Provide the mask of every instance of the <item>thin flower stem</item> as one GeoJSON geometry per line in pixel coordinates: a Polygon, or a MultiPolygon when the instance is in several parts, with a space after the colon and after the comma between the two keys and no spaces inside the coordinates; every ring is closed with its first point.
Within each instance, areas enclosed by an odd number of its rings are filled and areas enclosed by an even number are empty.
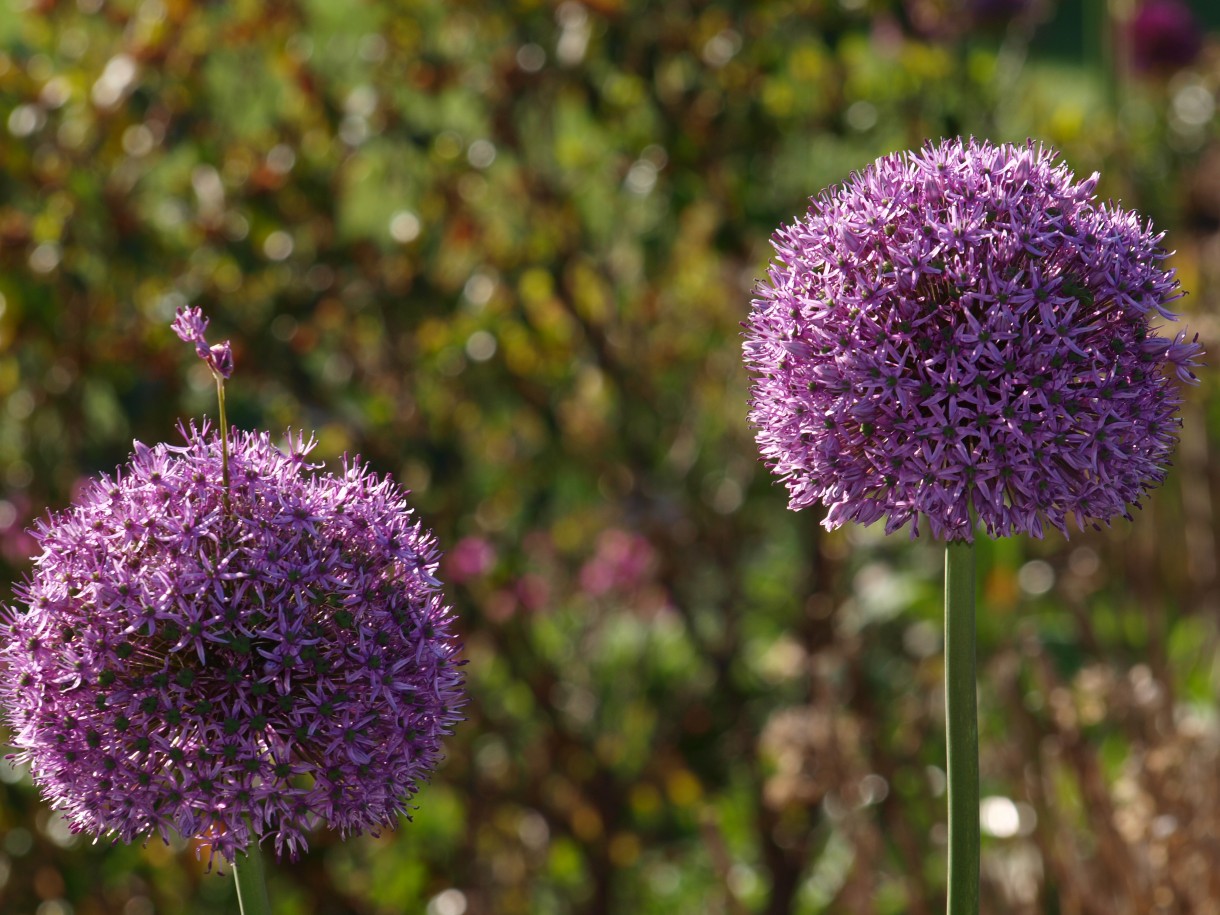
{"type": "Polygon", "coordinates": [[[217,384],[219,420],[222,449],[222,472],[223,494],[226,511],[229,507],[229,486],[230,482],[228,460],[229,453],[228,440],[228,434],[229,430],[226,413],[224,385],[224,379],[218,372],[215,376],[217,384]]]}
{"type": "Polygon", "coordinates": [[[977,915],[979,910],[980,848],[978,730],[976,686],[975,585],[975,561],[973,543],[949,540],[946,544],[945,612],[945,676],[948,812],[948,915],[977,915]]]}
{"type": "Polygon", "coordinates": [[[241,915],[271,915],[272,911],[266,886],[265,869],[261,849],[256,839],[252,837],[246,854],[234,860],[233,869],[241,915]]]}

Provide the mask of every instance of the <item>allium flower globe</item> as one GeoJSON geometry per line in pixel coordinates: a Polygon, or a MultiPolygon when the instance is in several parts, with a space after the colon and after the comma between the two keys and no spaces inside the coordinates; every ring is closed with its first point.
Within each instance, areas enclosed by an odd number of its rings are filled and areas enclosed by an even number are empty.
{"type": "Polygon", "coordinates": [[[76,829],[127,841],[152,834],[194,836],[230,860],[264,837],[273,837],[277,853],[296,854],[319,822],[346,834],[393,824],[440,756],[440,740],[457,720],[462,685],[449,613],[433,575],[439,558],[431,535],[413,520],[401,489],[355,461],[326,476],[306,459],[313,442],[291,437],[283,452],[263,433],[231,433],[227,489],[223,483],[221,441],[205,427],[184,429],[184,445],[139,445],[125,469],[92,482],[72,507],[39,523],[35,535],[42,551],[6,618],[0,691],[19,752],[45,794],[76,829]]]}
{"type": "Polygon", "coordinates": [[[1094,200],[1095,175],[1081,182],[1045,147],[952,140],[916,152],[890,155],[813,201],[806,215],[772,237],[777,256],[757,293],[745,334],[745,359],[754,374],[750,415],[763,458],[786,485],[793,510],[824,502],[827,527],[884,520],[887,534],[910,522],[915,537],[922,514],[939,539],[973,540],[972,512],[994,537],[1021,531],[1041,537],[1046,523],[1064,532],[1069,517],[1082,526],[1125,516],[1144,492],[1161,481],[1179,429],[1177,380],[1192,382],[1200,350],[1197,340],[1162,335],[1163,323],[1176,319],[1166,306],[1181,294],[1157,234],[1133,212],[1094,200]]]}

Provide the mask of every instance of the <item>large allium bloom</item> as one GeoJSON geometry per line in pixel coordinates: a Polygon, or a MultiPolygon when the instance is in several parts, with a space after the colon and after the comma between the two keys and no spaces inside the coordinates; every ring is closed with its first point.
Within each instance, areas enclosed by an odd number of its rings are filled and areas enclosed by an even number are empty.
{"type": "Polygon", "coordinates": [[[45,794],[76,829],[125,841],[177,830],[231,859],[254,841],[273,835],[277,852],[295,854],[319,821],[346,834],[393,824],[440,756],[440,740],[458,719],[461,687],[450,615],[433,574],[439,559],[432,536],[413,519],[400,487],[352,461],[335,474],[320,475],[306,457],[313,442],[290,437],[287,452],[275,447],[265,433],[232,433],[227,494],[223,485],[221,443],[206,427],[184,429],[185,445],[139,445],[126,468],[90,483],[72,507],[39,523],[34,533],[42,551],[29,578],[15,590],[22,609],[9,608],[2,633],[0,690],[19,753],[45,794]]]}
{"type": "Polygon", "coordinates": [[[762,455],[788,488],[791,509],[825,503],[827,527],[885,519],[888,533],[911,521],[914,536],[922,513],[938,538],[972,540],[972,511],[993,536],[1022,531],[1041,536],[1045,522],[1065,532],[1069,516],[1080,526],[1129,515],[1128,507],[1161,479],[1179,427],[1177,378],[1189,382],[1200,351],[1197,342],[1159,335],[1157,324],[1175,317],[1165,306],[1180,295],[1158,235],[1135,214],[1094,200],[1095,175],[1081,182],[1044,147],[952,141],[886,157],[814,201],[805,216],[772,237],[777,256],[754,301],[744,344],[746,362],[755,374],[750,413],[762,455]]]}

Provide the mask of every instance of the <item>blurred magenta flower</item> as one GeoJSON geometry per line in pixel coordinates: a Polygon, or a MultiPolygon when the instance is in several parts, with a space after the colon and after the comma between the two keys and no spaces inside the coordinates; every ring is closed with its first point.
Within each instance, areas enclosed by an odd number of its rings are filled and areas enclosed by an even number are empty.
{"type": "Polygon", "coordinates": [[[458,541],[446,555],[445,566],[448,576],[453,583],[460,584],[483,575],[495,565],[498,556],[494,547],[485,537],[469,536],[458,541]]]}
{"type": "Polygon", "coordinates": [[[1191,8],[1180,0],[1145,0],[1138,8],[1128,24],[1128,33],[1133,65],[1136,70],[1143,72],[1161,72],[1174,71],[1193,63],[1202,49],[1202,29],[1191,8]]]}
{"type": "Polygon", "coordinates": [[[640,535],[618,529],[610,529],[599,535],[596,554],[581,567],[579,579],[582,590],[590,596],[599,597],[613,590],[626,590],[638,585],[655,561],[655,553],[649,541],[640,535]]]}
{"type": "Polygon", "coordinates": [[[993,536],[1022,531],[1041,537],[1045,522],[1064,532],[1070,516],[1081,526],[1129,514],[1128,506],[1163,478],[1179,425],[1177,379],[1191,383],[1201,347],[1183,334],[1160,336],[1160,323],[1176,319],[1166,306],[1181,295],[1158,235],[1135,214],[1093,198],[1097,175],[1080,182],[1043,146],[949,140],[914,153],[891,154],[814,200],[805,217],[775,232],[776,258],[758,289],[745,335],[744,356],[754,375],[750,414],[762,456],[786,485],[793,510],[821,502],[829,507],[825,526],[885,519],[887,533],[910,522],[915,537],[922,513],[938,539],[973,540],[973,513],[993,536]]]}
{"type": "Polygon", "coordinates": [[[27,528],[32,513],[29,497],[22,491],[12,492],[6,499],[0,499],[0,556],[11,565],[22,566],[30,560],[36,551],[36,543],[27,528]]]}
{"type": "Polygon", "coordinates": [[[523,609],[534,612],[538,612],[547,608],[551,598],[551,587],[548,581],[544,576],[534,573],[526,573],[517,580],[512,591],[523,609]]]}

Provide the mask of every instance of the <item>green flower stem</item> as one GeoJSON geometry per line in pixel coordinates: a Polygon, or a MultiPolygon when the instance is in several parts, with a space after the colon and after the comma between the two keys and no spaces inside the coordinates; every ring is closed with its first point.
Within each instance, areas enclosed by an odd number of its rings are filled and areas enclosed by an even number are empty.
{"type": "Polygon", "coordinates": [[[222,447],[222,481],[224,485],[225,498],[227,503],[229,484],[228,451],[228,428],[225,399],[224,380],[220,374],[215,374],[217,386],[220,432],[222,447]]]}
{"type": "Polygon", "coordinates": [[[980,848],[978,730],[976,687],[975,589],[975,557],[972,543],[951,541],[946,543],[945,613],[945,671],[948,819],[948,915],[976,915],[979,911],[980,848]]]}
{"type": "Polygon", "coordinates": [[[237,858],[233,865],[233,870],[241,915],[271,915],[272,911],[266,886],[265,869],[261,849],[256,839],[252,837],[246,854],[237,858]]]}

